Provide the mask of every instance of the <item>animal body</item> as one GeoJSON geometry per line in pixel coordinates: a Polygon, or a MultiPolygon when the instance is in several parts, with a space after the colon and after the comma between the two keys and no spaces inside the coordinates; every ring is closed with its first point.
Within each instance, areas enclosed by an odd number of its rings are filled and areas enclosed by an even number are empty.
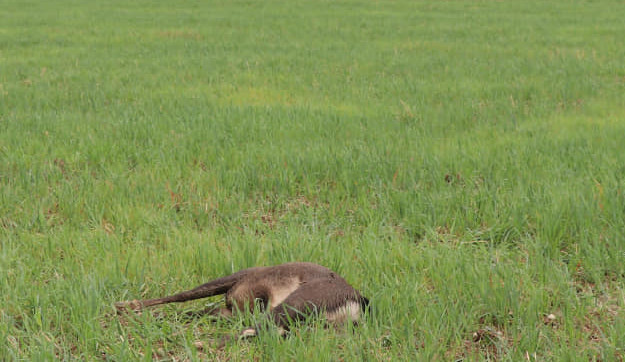
{"type": "MultiPolygon", "coordinates": [[[[190,290],[173,295],[160,298],[117,303],[118,310],[129,308],[135,310],[168,303],[183,302],[218,295],[225,294],[225,308],[212,310],[211,315],[230,316],[235,310],[248,310],[253,313],[255,304],[262,310],[269,311],[268,315],[279,328],[281,335],[288,330],[290,322],[301,320],[312,314],[323,314],[329,323],[340,324],[349,321],[357,323],[370,302],[343,278],[328,268],[313,263],[301,262],[293,262],[274,266],[248,268],[227,276],[216,279],[190,290]]],[[[241,336],[253,336],[257,334],[257,328],[248,328],[242,332],[241,336]]]]}

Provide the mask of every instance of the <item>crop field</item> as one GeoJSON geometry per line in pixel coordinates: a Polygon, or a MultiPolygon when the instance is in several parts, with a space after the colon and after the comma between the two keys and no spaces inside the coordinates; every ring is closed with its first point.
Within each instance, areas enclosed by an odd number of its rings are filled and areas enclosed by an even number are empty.
{"type": "Polygon", "coordinates": [[[198,1],[84,1],[0,0],[0,360],[420,360],[424,361],[493,360],[623,360],[625,356],[625,5],[623,1],[530,0],[526,1],[323,1],[198,1]],[[224,320],[186,315],[222,300],[218,298],[152,308],[140,314],[116,315],[114,302],[168,295],[250,266],[278,264],[291,261],[311,261],[334,269],[371,300],[371,309],[359,327],[334,330],[314,321],[281,338],[270,330],[255,339],[231,342],[218,349],[217,342],[263,317],[243,314],[224,320]]]}

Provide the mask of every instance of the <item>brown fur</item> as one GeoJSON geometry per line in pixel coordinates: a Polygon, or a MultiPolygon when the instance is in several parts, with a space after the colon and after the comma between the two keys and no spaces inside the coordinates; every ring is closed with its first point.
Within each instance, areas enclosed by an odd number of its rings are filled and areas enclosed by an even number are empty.
{"type": "MultiPolygon", "coordinates": [[[[190,290],[162,298],[117,303],[116,308],[120,311],[131,309],[136,311],[146,307],[175,302],[184,302],[196,299],[225,294],[226,307],[210,313],[227,317],[237,310],[248,310],[252,313],[257,302],[262,310],[268,310],[274,323],[283,330],[288,330],[289,321],[300,320],[312,313],[324,312],[328,321],[337,323],[349,320],[356,323],[368,304],[368,299],[364,297],[343,278],[327,268],[316,264],[304,262],[295,262],[267,267],[256,267],[242,270],[231,275],[219,278],[190,290]]],[[[246,329],[243,335],[256,335],[256,329],[246,329]]]]}

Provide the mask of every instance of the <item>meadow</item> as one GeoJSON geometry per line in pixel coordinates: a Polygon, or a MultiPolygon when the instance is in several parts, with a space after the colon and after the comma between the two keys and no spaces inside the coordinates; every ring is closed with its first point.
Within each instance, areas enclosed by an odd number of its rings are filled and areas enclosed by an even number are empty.
{"type": "Polygon", "coordinates": [[[2,0],[0,8],[0,360],[451,360],[623,360],[625,356],[625,111],[625,2],[604,0],[504,1],[274,1],[155,1],[2,0]],[[336,270],[372,301],[366,321],[352,331],[337,331],[312,323],[282,339],[271,333],[216,349],[213,343],[259,318],[244,314],[228,321],[184,317],[219,298],[154,309],[136,316],[115,316],[114,301],[167,295],[249,266],[277,264],[295,260],[316,262],[336,270]]]}

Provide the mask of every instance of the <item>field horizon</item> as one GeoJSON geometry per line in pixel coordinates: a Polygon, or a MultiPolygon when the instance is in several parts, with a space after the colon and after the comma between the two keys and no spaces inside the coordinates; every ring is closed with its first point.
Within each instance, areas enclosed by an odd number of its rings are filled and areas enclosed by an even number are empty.
{"type": "Polygon", "coordinates": [[[625,76],[623,44],[625,3],[614,1],[263,1],[161,1],[105,2],[9,0],[0,9],[0,360],[451,360],[622,360],[625,356],[625,76]],[[311,261],[334,269],[371,300],[373,310],[355,330],[337,331],[312,323],[281,339],[272,333],[218,348],[213,343],[258,321],[245,314],[226,321],[185,317],[220,298],[157,308],[135,317],[115,316],[114,302],[168,295],[247,267],[278,264],[291,261],[311,261]]]}

